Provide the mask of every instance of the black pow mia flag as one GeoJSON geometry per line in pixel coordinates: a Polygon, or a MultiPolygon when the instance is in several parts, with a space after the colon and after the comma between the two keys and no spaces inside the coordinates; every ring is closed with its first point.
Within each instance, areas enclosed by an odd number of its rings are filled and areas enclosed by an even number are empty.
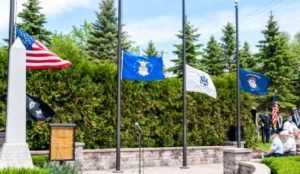
{"type": "Polygon", "coordinates": [[[53,119],[55,117],[56,113],[45,103],[38,99],[27,94],[26,95],[26,112],[27,120],[33,120],[31,119],[38,121],[49,121],[53,119]]]}

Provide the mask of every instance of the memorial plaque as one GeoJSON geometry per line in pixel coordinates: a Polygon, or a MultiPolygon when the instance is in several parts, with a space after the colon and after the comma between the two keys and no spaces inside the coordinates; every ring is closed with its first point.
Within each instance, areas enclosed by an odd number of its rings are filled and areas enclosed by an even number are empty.
{"type": "Polygon", "coordinates": [[[74,151],[75,153],[75,129],[76,125],[74,124],[68,124],[52,123],[54,124],[49,124],[50,128],[50,156],[50,160],[61,161],[74,160],[75,156],[74,151]]]}

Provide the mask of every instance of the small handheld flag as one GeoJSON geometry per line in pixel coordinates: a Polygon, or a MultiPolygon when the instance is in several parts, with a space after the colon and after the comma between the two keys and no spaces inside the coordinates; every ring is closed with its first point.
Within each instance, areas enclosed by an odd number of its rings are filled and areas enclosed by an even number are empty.
{"type": "Polygon", "coordinates": [[[165,78],[163,70],[163,62],[161,57],[158,58],[154,57],[144,57],[136,55],[123,51],[123,61],[122,76],[122,80],[126,80],[147,81],[162,80],[165,78]]]}
{"type": "Polygon", "coordinates": [[[33,37],[24,31],[17,27],[16,30],[16,37],[20,38],[23,44],[26,48],[26,68],[29,69],[58,69],[68,67],[72,65],[70,61],[64,60],[59,57],[55,54],[50,51],[41,43],[33,37]]]}
{"type": "Polygon", "coordinates": [[[187,91],[198,92],[204,93],[214,98],[217,98],[217,95],[215,87],[209,75],[206,73],[200,70],[194,68],[188,65],[186,65],[186,89],[187,91]]]}
{"type": "Polygon", "coordinates": [[[269,83],[270,79],[266,76],[249,70],[247,70],[240,68],[240,80],[239,78],[240,88],[243,90],[250,93],[260,95],[265,95],[267,94],[267,90],[269,83]]]}
{"type": "Polygon", "coordinates": [[[277,128],[277,124],[279,111],[279,107],[277,99],[277,96],[275,95],[273,100],[272,113],[272,120],[273,128],[275,129],[277,128]]]}

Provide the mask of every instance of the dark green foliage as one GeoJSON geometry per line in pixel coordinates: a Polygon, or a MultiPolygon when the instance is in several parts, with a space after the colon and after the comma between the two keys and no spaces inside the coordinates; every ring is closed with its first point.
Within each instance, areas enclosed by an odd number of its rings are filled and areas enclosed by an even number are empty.
{"type": "MultiPolygon", "coordinates": [[[[54,109],[58,116],[52,122],[76,123],[76,141],[84,142],[87,148],[114,148],[116,133],[116,104],[117,74],[116,65],[107,63],[96,64],[87,60],[72,41],[71,37],[60,34],[53,34],[53,43],[50,49],[63,58],[69,60],[73,63],[71,67],[59,70],[32,70],[27,72],[27,91],[30,95],[41,98],[47,104],[54,109]]],[[[177,78],[168,78],[164,80],[146,83],[131,81],[122,81],[122,107],[121,130],[121,147],[137,147],[137,133],[133,123],[138,120],[143,128],[143,147],[182,146],[182,81],[177,78]]],[[[187,99],[188,139],[189,145],[221,145],[226,139],[227,131],[230,125],[235,125],[236,116],[235,85],[235,76],[230,73],[225,76],[213,78],[218,94],[218,99],[214,99],[200,93],[188,93],[187,99]]],[[[29,121],[27,125],[27,141],[31,149],[49,149],[49,132],[48,123],[29,121]]],[[[242,98],[242,123],[245,129],[246,140],[248,147],[252,145],[253,128],[249,110],[253,103],[250,95],[243,93],[242,98]]],[[[7,64],[6,50],[2,49],[0,58],[1,76],[0,87],[6,92],[7,64]]],[[[6,93],[2,92],[0,103],[2,108],[1,119],[5,119],[6,93]]],[[[1,126],[5,127],[3,122],[1,126]]]]}
{"type": "Polygon", "coordinates": [[[232,23],[228,22],[222,30],[223,34],[223,37],[221,38],[222,44],[221,42],[221,47],[224,57],[224,62],[225,68],[227,72],[234,72],[235,62],[236,62],[235,53],[236,47],[235,34],[235,30],[232,23]]]}
{"type": "Polygon", "coordinates": [[[206,72],[211,75],[218,76],[223,74],[225,69],[223,56],[218,42],[216,40],[214,36],[211,36],[209,40],[205,49],[204,50],[203,59],[201,60],[206,72]]]}
{"type": "Polygon", "coordinates": [[[159,57],[160,55],[156,49],[154,44],[151,40],[148,42],[148,46],[146,50],[143,50],[145,54],[144,55],[144,56],[149,57],[159,57]]]}
{"type": "Polygon", "coordinates": [[[0,85],[0,91],[2,91],[0,94],[0,114],[1,112],[0,120],[0,124],[1,132],[5,127],[5,117],[6,113],[7,89],[8,68],[8,47],[6,46],[0,48],[0,76],[1,80],[0,85]]]}
{"type": "Polygon", "coordinates": [[[52,174],[49,170],[45,169],[36,168],[32,169],[24,168],[16,169],[18,168],[6,168],[4,169],[0,169],[0,174],[52,174]]]}
{"type": "Polygon", "coordinates": [[[114,6],[114,0],[103,0],[99,5],[100,12],[96,12],[97,20],[92,24],[93,28],[90,34],[90,38],[88,38],[88,53],[89,53],[91,57],[101,60],[105,60],[107,61],[114,62],[116,61],[117,53],[117,23],[116,10],[114,6]]]}
{"type": "Polygon", "coordinates": [[[298,156],[294,156],[296,157],[284,157],[274,158],[276,157],[268,158],[264,158],[262,161],[262,163],[267,165],[271,170],[271,173],[274,174],[300,174],[300,157],[298,156]]]}
{"type": "Polygon", "coordinates": [[[91,37],[90,34],[92,30],[92,25],[86,21],[84,21],[84,24],[79,27],[75,26],[73,26],[73,28],[70,35],[71,35],[71,37],[77,46],[80,50],[81,53],[85,55],[85,57],[89,57],[86,55],[88,55],[87,50],[88,52],[88,38],[91,37]]]}
{"type": "Polygon", "coordinates": [[[240,64],[241,68],[245,68],[246,69],[255,71],[256,69],[257,61],[255,57],[254,57],[250,51],[250,46],[248,42],[244,42],[242,49],[241,48],[239,53],[240,59],[240,64]]]}
{"type": "Polygon", "coordinates": [[[43,165],[49,161],[49,158],[46,156],[32,156],[33,165],[36,167],[40,167],[38,168],[45,166],[43,165]]]}
{"type": "Polygon", "coordinates": [[[260,68],[260,72],[266,75],[272,79],[272,83],[269,89],[270,92],[269,95],[264,98],[267,101],[262,101],[260,102],[266,104],[269,106],[271,106],[272,97],[276,89],[278,94],[280,104],[282,109],[288,111],[295,105],[293,104],[297,98],[292,92],[293,90],[292,81],[295,77],[298,67],[294,57],[291,53],[289,49],[288,41],[288,37],[279,31],[278,23],[274,19],[274,15],[271,15],[269,19],[265,30],[262,31],[265,39],[260,41],[258,46],[260,50],[259,55],[258,53],[259,61],[263,63],[260,68]]]}
{"type": "MultiPolygon", "coordinates": [[[[293,41],[292,42],[290,46],[291,48],[292,53],[295,58],[295,63],[294,61],[295,66],[300,67],[300,32],[298,32],[295,36],[293,41]]],[[[294,93],[296,96],[300,96],[300,68],[296,69],[295,76],[296,76],[294,80],[292,82],[292,86],[296,87],[295,88],[294,93]]],[[[300,105],[299,97],[297,102],[295,102],[297,107],[298,106],[300,105]]]]}
{"type": "MultiPolygon", "coordinates": [[[[84,142],[87,148],[115,148],[116,116],[116,103],[117,73],[115,64],[97,64],[90,62],[84,58],[80,58],[80,53],[67,36],[63,36],[59,34],[53,36],[55,44],[52,45],[51,50],[53,50],[64,59],[69,59],[74,64],[69,68],[58,70],[36,70],[28,71],[27,76],[27,91],[30,95],[41,98],[45,102],[53,108],[57,115],[53,122],[76,123],[76,141],[84,142]]],[[[138,120],[143,128],[143,146],[147,147],[178,146],[182,146],[182,83],[180,79],[174,78],[168,78],[164,80],[148,83],[129,81],[122,81],[122,107],[121,130],[121,143],[122,147],[137,147],[137,133],[133,123],[138,120]]],[[[213,79],[218,93],[218,99],[214,99],[200,93],[188,93],[188,98],[187,102],[188,110],[188,139],[189,145],[221,145],[226,139],[226,133],[230,125],[235,125],[236,116],[235,97],[235,77],[232,75],[227,75],[223,77],[217,77],[213,79]]],[[[27,124],[27,141],[31,149],[49,149],[49,132],[48,123],[28,121],[27,124]]],[[[251,145],[252,130],[249,109],[252,104],[252,99],[246,94],[242,94],[242,123],[246,129],[247,141],[248,145],[251,145]]],[[[1,77],[0,86],[6,92],[6,76],[7,57],[1,57],[0,56],[1,77]]],[[[5,119],[5,113],[6,99],[5,92],[3,92],[1,98],[0,105],[2,107],[1,119],[5,119]]],[[[2,54],[5,56],[5,50],[2,54]]],[[[1,123],[3,127],[5,123],[1,123]]]]}
{"type": "MultiPolygon", "coordinates": [[[[193,26],[190,22],[187,22],[186,25],[185,29],[186,35],[186,58],[187,64],[188,64],[198,69],[202,69],[201,63],[200,61],[200,57],[203,53],[199,50],[203,45],[198,43],[198,42],[200,35],[198,32],[198,29],[193,26]]],[[[168,69],[168,71],[172,72],[173,73],[179,77],[182,77],[183,61],[183,57],[182,52],[183,54],[182,42],[181,44],[175,45],[176,50],[172,53],[176,54],[178,59],[176,59],[170,60],[175,63],[175,66],[168,69]]],[[[176,36],[180,39],[184,38],[183,37],[183,33],[181,30],[176,36]]]]}
{"type": "MultiPolygon", "coordinates": [[[[97,17],[96,21],[92,25],[92,29],[90,32],[88,39],[88,53],[91,58],[102,61],[106,61],[111,63],[116,62],[117,57],[118,39],[118,29],[116,13],[116,9],[114,6],[114,0],[103,0],[99,5],[100,12],[96,12],[96,17],[97,17]]],[[[122,50],[129,50],[131,47],[132,41],[130,41],[127,33],[123,31],[122,36],[122,50]]]]}
{"type": "Polygon", "coordinates": [[[45,163],[43,167],[45,169],[49,170],[51,174],[81,174],[80,170],[75,166],[68,164],[65,163],[61,165],[59,163],[55,162],[48,162],[50,163],[45,163]]]}
{"type": "Polygon", "coordinates": [[[23,11],[18,14],[18,16],[22,21],[22,22],[17,24],[17,26],[21,28],[25,31],[27,32],[41,42],[48,45],[50,44],[50,36],[51,32],[47,31],[44,27],[44,24],[47,23],[46,20],[45,15],[40,13],[41,7],[39,6],[40,4],[39,0],[28,0],[28,2],[23,4],[24,8],[23,11]]]}

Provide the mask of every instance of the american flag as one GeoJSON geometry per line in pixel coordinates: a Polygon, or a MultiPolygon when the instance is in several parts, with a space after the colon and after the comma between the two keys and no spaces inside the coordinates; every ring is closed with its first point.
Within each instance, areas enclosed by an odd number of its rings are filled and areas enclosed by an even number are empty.
{"type": "Polygon", "coordinates": [[[72,65],[71,61],[64,60],[59,57],[55,54],[50,51],[41,43],[33,37],[24,31],[17,27],[16,30],[16,36],[21,39],[22,42],[26,48],[26,68],[29,69],[58,69],[68,67],[72,65]]]}
{"type": "Polygon", "coordinates": [[[278,116],[279,110],[279,106],[277,101],[276,100],[273,104],[272,117],[273,128],[276,128],[277,126],[278,116]]]}

